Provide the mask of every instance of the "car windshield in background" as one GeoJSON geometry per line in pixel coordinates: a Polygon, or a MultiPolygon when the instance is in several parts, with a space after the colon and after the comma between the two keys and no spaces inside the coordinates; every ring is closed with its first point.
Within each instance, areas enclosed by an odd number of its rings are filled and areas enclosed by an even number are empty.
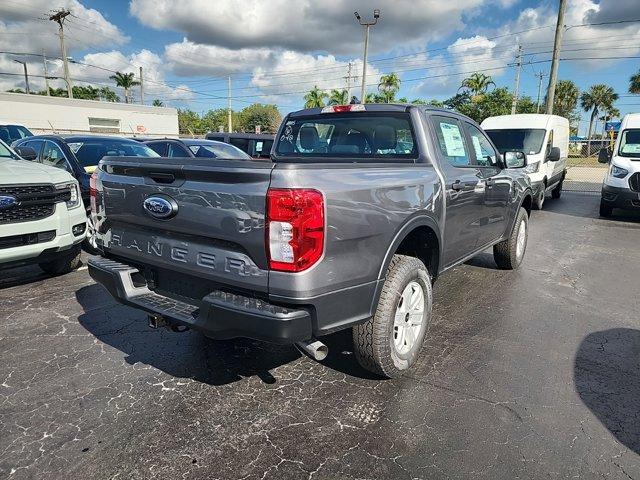
{"type": "Polygon", "coordinates": [[[214,145],[209,144],[197,145],[189,145],[189,148],[195,157],[206,158],[239,159],[248,160],[252,158],[241,150],[231,145],[221,143],[214,145]]]}
{"type": "Polygon", "coordinates": [[[29,130],[24,127],[17,125],[0,125],[0,139],[9,144],[17,140],[31,136],[33,136],[29,130]]]}
{"type": "Polygon", "coordinates": [[[640,160],[640,129],[627,129],[622,132],[621,137],[619,151],[619,155],[625,157],[634,158],[632,159],[640,160]]]}
{"type": "Polygon", "coordinates": [[[95,139],[88,139],[81,141],[69,142],[68,145],[83,167],[95,167],[104,156],[129,156],[158,157],[159,155],[147,146],[143,144],[133,141],[109,140],[95,139]]]}
{"type": "Polygon", "coordinates": [[[546,131],[543,129],[508,129],[492,130],[485,130],[493,142],[501,153],[508,151],[521,151],[528,155],[540,153],[543,143],[546,131]]]}
{"type": "Polygon", "coordinates": [[[2,142],[0,142],[0,158],[7,158],[14,159],[16,158],[12,151],[2,142]]]}
{"type": "Polygon", "coordinates": [[[306,117],[288,119],[278,139],[276,150],[276,154],[280,156],[305,157],[324,157],[347,158],[356,157],[366,159],[387,158],[417,158],[417,152],[408,114],[385,114],[375,115],[370,113],[359,115],[351,113],[342,115],[329,113],[306,117]]]}

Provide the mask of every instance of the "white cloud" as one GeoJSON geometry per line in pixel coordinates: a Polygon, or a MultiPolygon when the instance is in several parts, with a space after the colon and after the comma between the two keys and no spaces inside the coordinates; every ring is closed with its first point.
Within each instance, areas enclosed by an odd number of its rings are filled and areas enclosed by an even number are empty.
{"type": "Polygon", "coordinates": [[[372,30],[371,43],[371,52],[388,51],[392,45],[423,45],[428,41],[441,38],[463,27],[462,16],[491,0],[458,0],[454,2],[437,0],[381,0],[374,4],[367,0],[327,0],[320,2],[313,0],[270,0],[221,0],[214,2],[207,0],[185,0],[178,2],[171,0],[130,0],[130,13],[136,17],[145,25],[158,29],[168,29],[184,33],[190,41],[201,44],[215,45],[233,49],[252,47],[281,49],[306,52],[329,52],[333,54],[353,54],[361,50],[363,32],[352,13],[357,10],[366,18],[371,16],[374,7],[382,9],[380,21],[372,30]]]}

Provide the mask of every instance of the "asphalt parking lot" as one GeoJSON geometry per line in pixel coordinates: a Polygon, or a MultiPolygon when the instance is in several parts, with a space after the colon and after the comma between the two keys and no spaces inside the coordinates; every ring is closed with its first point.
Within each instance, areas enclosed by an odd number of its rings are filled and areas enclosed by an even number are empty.
{"type": "Polygon", "coordinates": [[[0,283],[0,478],[44,478],[279,478],[347,479],[480,478],[640,478],[640,249],[640,216],[626,215],[610,220],[599,219],[597,196],[565,194],[559,202],[549,199],[543,212],[533,212],[528,250],[523,267],[517,272],[498,271],[488,253],[444,275],[437,284],[435,314],[422,362],[405,379],[380,381],[358,367],[350,350],[349,336],[341,333],[326,340],[331,352],[324,364],[315,363],[290,347],[278,347],[247,340],[215,342],[196,334],[149,330],[142,313],[119,305],[82,270],[63,277],[48,278],[35,268],[6,271],[0,283]]]}

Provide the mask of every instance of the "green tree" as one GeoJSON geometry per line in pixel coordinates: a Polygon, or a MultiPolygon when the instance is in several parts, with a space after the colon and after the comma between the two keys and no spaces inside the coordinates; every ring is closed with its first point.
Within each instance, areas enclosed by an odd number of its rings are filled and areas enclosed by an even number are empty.
{"type": "Polygon", "coordinates": [[[471,102],[479,102],[487,92],[491,86],[496,87],[496,85],[491,76],[480,73],[473,73],[462,81],[461,85],[458,91],[462,90],[470,94],[471,102]]]}
{"type": "Polygon", "coordinates": [[[344,105],[348,104],[350,100],[348,94],[347,90],[340,90],[334,89],[330,91],[329,100],[329,105],[344,105]]]}
{"type": "Polygon", "coordinates": [[[395,101],[395,94],[399,91],[401,83],[399,76],[395,73],[391,73],[380,77],[380,81],[378,85],[378,89],[383,102],[380,103],[391,103],[395,101]]]}
{"type": "Polygon", "coordinates": [[[198,114],[198,113],[188,109],[178,109],[178,116],[179,132],[182,134],[187,134],[206,133],[202,126],[202,120],[198,114]]]}
{"type": "Polygon", "coordinates": [[[111,102],[120,102],[120,99],[118,95],[112,90],[109,87],[105,86],[99,89],[99,95],[101,100],[111,102]]]}
{"type": "Polygon", "coordinates": [[[629,93],[634,94],[640,94],[640,69],[638,72],[630,77],[629,84],[629,90],[628,88],[629,93]]]}
{"type": "Polygon", "coordinates": [[[304,95],[305,104],[305,108],[320,108],[325,106],[325,101],[328,97],[327,93],[321,90],[316,86],[308,92],[308,93],[304,95]]]}
{"type": "Polygon", "coordinates": [[[556,85],[554,100],[553,111],[554,114],[567,118],[571,120],[571,116],[575,114],[575,110],[580,96],[580,92],[576,84],[570,80],[560,80],[556,85]]]}
{"type": "Polygon", "coordinates": [[[613,108],[613,103],[618,99],[618,95],[613,89],[613,88],[604,84],[597,84],[591,86],[588,91],[582,93],[580,100],[581,106],[585,112],[591,111],[587,141],[588,142],[587,149],[588,154],[590,154],[590,143],[594,121],[597,117],[600,110],[608,110],[613,108]]]}
{"type": "Polygon", "coordinates": [[[163,107],[164,105],[164,103],[159,99],[154,99],[152,103],[152,106],[159,107],[163,107]]]}
{"type": "Polygon", "coordinates": [[[240,129],[246,132],[255,132],[256,126],[260,126],[262,133],[275,133],[283,119],[276,105],[255,103],[244,108],[239,114],[239,125],[240,129]]]}
{"type": "Polygon", "coordinates": [[[125,103],[130,103],[130,89],[135,86],[140,84],[139,80],[135,80],[135,73],[125,73],[117,72],[116,74],[108,77],[116,82],[116,86],[120,87],[124,89],[124,93],[125,103]]]}
{"type": "Polygon", "coordinates": [[[73,97],[76,99],[95,100],[99,100],[99,89],[95,88],[90,85],[85,86],[73,86],[72,90],[73,92],[73,97]]]}
{"type": "MultiPolygon", "coordinates": [[[[512,93],[506,87],[500,87],[481,95],[472,95],[471,91],[464,91],[442,102],[442,106],[456,110],[480,123],[486,118],[491,116],[506,115],[510,113],[513,99],[512,93]]],[[[518,99],[516,110],[520,113],[535,113],[537,105],[529,96],[524,96],[518,99]]]]}

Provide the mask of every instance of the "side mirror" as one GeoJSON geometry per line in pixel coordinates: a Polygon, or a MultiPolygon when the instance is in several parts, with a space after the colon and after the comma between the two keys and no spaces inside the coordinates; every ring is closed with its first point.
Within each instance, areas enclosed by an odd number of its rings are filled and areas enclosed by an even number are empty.
{"type": "Polygon", "coordinates": [[[609,148],[603,148],[599,151],[598,158],[598,162],[601,163],[606,164],[610,162],[612,156],[610,151],[609,148]]]}
{"type": "Polygon", "coordinates": [[[550,161],[555,162],[560,160],[560,157],[561,153],[559,147],[552,147],[547,157],[547,160],[550,161]]]}
{"type": "Polygon", "coordinates": [[[522,168],[526,167],[527,163],[526,156],[524,152],[520,151],[508,151],[504,153],[504,161],[507,168],[522,168]]]}
{"type": "Polygon", "coordinates": [[[25,146],[19,146],[14,149],[19,156],[25,160],[31,161],[36,160],[37,157],[37,153],[33,148],[25,146]]]}

